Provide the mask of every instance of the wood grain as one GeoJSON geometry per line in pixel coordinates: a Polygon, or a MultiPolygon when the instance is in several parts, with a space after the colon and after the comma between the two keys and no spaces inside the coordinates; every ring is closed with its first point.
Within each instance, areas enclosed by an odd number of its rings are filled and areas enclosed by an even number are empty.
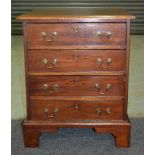
{"type": "Polygon", "coordinates": [[[90,48],[95,49],[96,47],[102,49],[109,47],[110,49],[111,45],[118,47],[117,46],[124,48],[124,47],[126,43],[126,24],[124,23],[72,23],[68,24],[63,23],[59,24],[55,23],[51,24],[47,24],[43,23],[37,25],[32,23],[28,24],[26,28],[29,35],[27,38],[28,45],[27,48],[30,49],[70,49],[72,48],[77,49],[81,49],[85,48],[86,49],[90,48]],[[98,32],[104,34],[102,35],[107,35],[108,32],[112,33],[112,35],[109,39],[106,37],[97,37],[96,35],[98,32]],[[52,39],[51,36],[54,31],[58,34],[52,39]],[[43,37],[42,32],[46,33],[46,37],[43,37]]]}
{"type": "Polygon", "coordinates": [[[122,119],[123,115],[123,110],[122,103],[123,105],[123,100],[111,101],[112,100],[106,101],[75,101],[77,100],[70,101],[56,100],[58,101],[48,100],[31,100],[31,119],[34,120],[45,120],[62,121],[69,120],[67,121],[74,120],[118,120],[122,119]],[[49,109],[48,110],[48,113],[44,112],[45,108],[49,109]],[[58,111],[57,113],[54,113],[54,111],[57,107],[58,111]],[[109,114],[106,110],[110,109],[109,114]],[[49,118],[48,116],[53,116],[49,118]]]}
{"type": "Polygon", "coordinates": [[[110,76],[112,77],[106,76],[59,76],[30,76],[29,79],[29,89],[31,96],[78,96],[124,96],[124,77],[120,76],[110,76]],[[99,89],[96,88],[95,85],[96,84],[100,85],[101,88],[99,89]],[[109,89],[107,89],[107,85],[110,84],[111,84],[111,88],[109,89]],[[58,85],[58,89],[54,89],[54,85],[58,85]],[[45,90],[44,85],[47,85],[48,88],[46,89],[45,90]],[[103,92],[104,94],[102,95],[101,93],[103,92]]]}
{"type": "Polygon", "coordinates": [[[100,8],[57,8],[53,8],[50,10],[34,10],[30,12],[30,11],[22,15],[18,16],[17,15],[17,19],[24,20],[45,20],[54,19],[58,19],[62,21],[65,19],[70,19],[77,18],[75,19],[83,18],[81,19],[89,18],[93,18],[95,19],[100,18],[105,20],[106,19],[135,19],[135,16],[132,15],[128,12],[127,11],[120,8],[116,9],[117,8],[110,8],[106,9],[100,8]]]}
{"type": "Polygon", "coordinates": [[[28,52],[29,68],[29,72],[33,73],[34,72],[80,72],[91,71],[91,73],[94,71],[125,71],[125,54],[126,56],[125,50],[38,50],[29,50],[28,52]],[[42,61],[46,59],[48,61],[46,65],[42,61]],[[58,60],[56,64],[53,64],[54,60],[58,60]],[[109,63],[108,62],[109,58],[113,62],[109,63]],[[98,63],[98,60],[101,60],[101,63],[98,63]]]}

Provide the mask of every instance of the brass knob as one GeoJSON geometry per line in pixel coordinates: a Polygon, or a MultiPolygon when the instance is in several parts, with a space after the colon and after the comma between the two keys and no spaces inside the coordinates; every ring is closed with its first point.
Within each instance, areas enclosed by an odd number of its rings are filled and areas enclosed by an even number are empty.
{"type": "Polygon", "coordinates": [[[47,37],[47,36],[46,32],[41,32],[42,37],[45,37],[43,38],[47,37]]]}
{"type": "Polygon", "coordinates": [[[53,32],[51,33],[52,41],[54,41],[56,36],[57,36],[57,32],[53,32]]]}
{"type": "Polygon", "coordinates": [[[55,64],[58,62],[58,59],[53,59],[52,63],[55,64]]]}
{"type": "Polygon", "coordinates": [[[96,111],[97,114],[101,114],[103,112],[99,109],[101,108],[97,108],[96,111]]]}
{"type": "Polygon", "coordinates": [[[57,32],[52,32],[52,36],[57,36],[57,32]]]}
{"type": "Polygon", "coordinates": [[[80,31],[80,28],[77,26],[75,26],[75,30],[74,30],[76,33],[80,31]]]}
{"type": "Polygon", "coordinates": [[[43,87],[46,91],[48,88],[48,84],[45,83],[43,86],[43,87]]]}
{"type": "Polygon", "coordinates": [[[97,32],[96,35],[96,37],[101,38],[102,37],[102,33],[101,32],[97,32]]]}
{"type": "Polygon", "coordinates": [[[45,58],[42,60],[43,64],[47,64],[48,62],[49,61],[45,58]]]}
{"type": "Polygon", "coordinates": [[[107,89],[111,89],[112,87],[112,85],[111,84],[107,84],[107,89]]]}
{"type": "Polygon", "coordinates": [[[109,59],[108,57],[107,62],[108,65],[112,63],[112,59],[110,57],[109,59]]]}
{"type": "Polygon", "coordinates": [[[57,84],[53,84],[53,89],[55,90],[59,89],[59,85],[57,84]]]}
{"type": "Polygon", "coordinates": [[[100,87],[101,86],[97,83],[94,85],[96,89],[99,89],[100,87]]]}
{"type": "Polygon", "coordinates": [[[96,61],[97,64],[101,64],[102,63],[102,59],[101,58],[97,58],[96,61]]]}
{"type": "Polygon", "coordinates": [[[107,31],[106,36],[108,39],[112,36],[112,32],[108,32],[107,31]]]}
{"type": "Polygon", "coordinates": [[[109,114],[111,113],[111,108],[106,108],[106,113],[109,114]]]}
{"type": "Polygon", "coordinates": [[[75,104],[74,108],[77,109],[79,109],[79,105],[77,104],[75,104]]]}
{"type": "Polygon", "coordinates": [[[97,83],[94,85],[100,95],[105,95],[105,91],[104,93],[101,89],[102,88],[100,84],[97,83]]]}

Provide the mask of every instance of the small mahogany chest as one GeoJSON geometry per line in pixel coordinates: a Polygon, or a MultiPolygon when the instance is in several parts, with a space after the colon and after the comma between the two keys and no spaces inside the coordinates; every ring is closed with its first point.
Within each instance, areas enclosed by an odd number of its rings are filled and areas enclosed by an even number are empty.
{"type": "Polygon", "coordinates": [[[26,147],[37,147],[39,144],[39,137],[42,132],[55,132],[60,128],[74,127],[91,128],[95,129],[96,132],[101,133],[107,132],[112,134],[115,138],[116,146],[121,147],[127,147],[130,143],[130,130],[131,126],[127,114],[128,88],[129,63],[130,43],[130,19],[134,19],[135,17],[120,9],[106,9],[84,8],[80,8],[62,9],[57,9],[36,11],[32,11],[17,17],[17,19],[23,20],[25,56],[25,71],[26,85],[27,107],[27,117],[23,124],[23,130],[24,142],[26,147]]]}

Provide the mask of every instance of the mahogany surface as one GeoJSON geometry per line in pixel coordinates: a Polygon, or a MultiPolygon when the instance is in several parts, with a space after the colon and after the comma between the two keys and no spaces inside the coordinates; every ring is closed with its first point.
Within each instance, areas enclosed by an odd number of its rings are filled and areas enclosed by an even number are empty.
{"type": "Polygon", "coordinates": [[[120,96],[124,96],[124,77],[122,76],[81,76],[83,77],[79,76],[30,76],[29,79],[29,89],[30,95],[35,96],[120,96]],[[100,86],[100,88],[98,90],[95,86],[95,84],[99,84],[100,86]],[[107,85],[110,84],[112,88],[108,89],[107,90],[107,85]],[[45,83],[46,84],[48,88],[46,90],[44,87],[45,83]],[[54,85],[56,85],[59,87],[56,89],[54,89],[54,85]],[[102,95],[102,91],[104,94],[102,95]]]}
{"type": "Polygon", "coordinates": [[[84,73],[90,71],[99,71],[98,74],[102,71],[125,71],[125,54],[126,54],[125,50],[39,50],[39,53],[38,50],[28,50],[29,67],[29,71],[32,72],[74,72],[83,71],[84,73]],[[51,61],[55,59],[59,60],[58,61],[54,66],[53,64],[53,68],[47,68],[47,66],[43,64],[42,60],[46,58],[48,61],[48,65],[49,67],[51,61]],[[100,59],[104,62],[101,64],[97,64],[97,59],[100,59]],[[111,65],[107,63],[107,62],[110,57],[112,61],[111,65]]]}
{"type": "Polygon", "coordinates": [[[130,144],[130,135],[131,125],[127,115],[128,93],[129,60],[130,52],[130,19],[134,19],[135,17],[124,10],[118,9],[102,9],[86,8],[78,9],[61,8],[49,10],[33,11],[17,17],[18,20],[23,20],[24,36],[25,71],[27,106],[27,117],[23,124],[23,131],[24,143],[26,147],[39,147],[39,138],[42,132],[56,132],[60,128],[73,127],[88,128],[92,128],[99,133],[111,133],[114,137],[116,142],[116,146],[121,147],[128,147],[130,144]]]}
{"type": "Polygon", "coordinates": [[[124,23],[69,23],[71,24],[65,23],[57,24],[53,23],[45,24],[44,23],[40,24],[29,23],[27,26],[27,30],[26,30],[29,35],[27,37],[28,48],[31,49],[70,49],[72,48],[77,49],[81,49],[86,48],[84,49],[93,48],[99,48],[103,49],[107,47],[112,48],[111,45],[115,46],[124,47],[126,43],[126,24],[124,23]],[[112,36],[110,38],[104,37],[100,38],[96,36],[97,31],[98,32],[105,34],[108,32],[112,32],[112,36]],[[57,36],[53,37],[55,39],[51,39],[51,33],[54,33],[52,32],[57,32],[57,36]],[[42,37],[42,32],[46,33],[46,38],[42,37]]]}
{"type": "Polygon", "coordinates": [[[49,100],[31,100],[31,118],[34,120],[43,120],[56,121],[60,121],[83,120],[118,120],[123,118],[123,100],[113,101],[112,100],[106,101],[78,101],[74,100],[70,101],[56,100],[57,101],[49,100]],[[55,108],[59,109],[57,113],[54,113],[55,108]],[[44,112],[45,108],[49,109],[48,110],[48,112],[44,112]],[[100,114],[99,112],[100,109],[100,114]],[[50,116],[52,117],[47,117],[50,116]]]}

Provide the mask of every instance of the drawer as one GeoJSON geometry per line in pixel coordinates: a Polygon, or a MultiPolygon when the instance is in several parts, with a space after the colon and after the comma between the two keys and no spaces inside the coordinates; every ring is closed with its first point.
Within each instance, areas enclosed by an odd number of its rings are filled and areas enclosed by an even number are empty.
{"type": "Polygon", "coordinates": [[[74,72],[79,71],[124,71],[125,69],[125,50],[29,50],[28,53],[29,67],[29,71],[32,72],[63,72],[70,71],[74,72]]]}
{"type": "Polygon", "coordinates": [[[47,100],[43,99],[45,100],[31,100],[31,119],[34,120],[57,120],[61,121],[78,120],[107,120],[111,119],[114,120],[118,120],[123,118],[123,101],[116,100],[116,101],[69,101],[63,101],[59,100],[57,101],[51,100],[47,100]]]}
{"type": "Polygon", "coordinates": [[[29,76],[30,95],[35,96],[39,95],[56,96],[124,96],[124,77],[122,76],[29,76]]]}
{"type": "Polygon", "coordinates": [[[55,23],[47,24],[43,23],[39,24],[28,23],[26,27],[27,39],[27,48],[32,49],[85,49],[92,49],[92,48],[96,49],[107,48],[111,49],[118,48],[124,48],[126,44],[126,23],[71,23],[69,24],[65,23],[59,24],[55,23]]]}

